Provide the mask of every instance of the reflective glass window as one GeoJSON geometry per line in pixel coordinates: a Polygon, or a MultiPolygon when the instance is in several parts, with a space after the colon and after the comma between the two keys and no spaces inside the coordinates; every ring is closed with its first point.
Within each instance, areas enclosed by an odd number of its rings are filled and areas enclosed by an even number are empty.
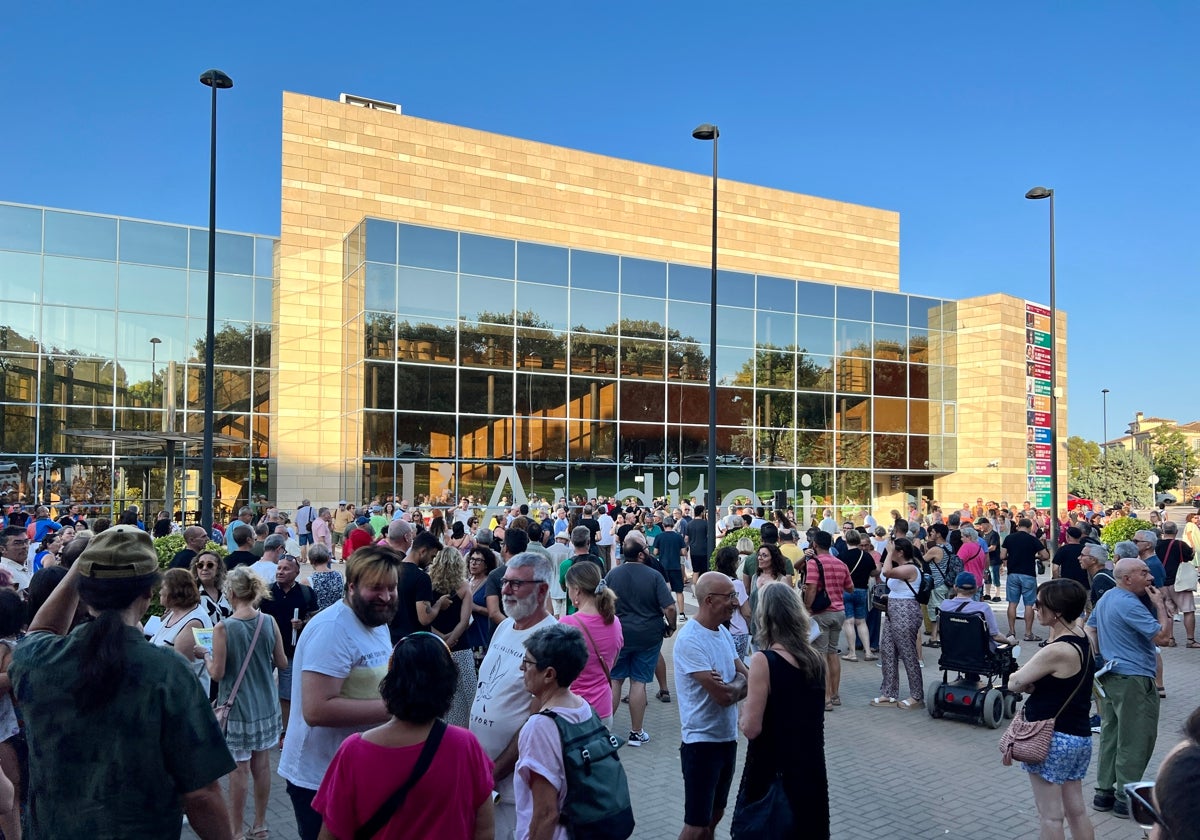
{"type": "Polygon", "coordinates": [[[271,326],[259,324],[253,328],[253,363],[255,367],[264,368],[270,367],[271,344],[271,326]]]}
{"type": "Polygon", "coordinates": [[[750,427],[754,425],[754,419],[753,415],[754,407],[752,390],[747,388],[728,388],[720,387],[717,393],[717,425],[727,426],[750,427]]]}
{"type": "Polygon", "coordinates": [[[272,323],[273,314],[272,310],[273,280],[269,279],[256,279],[254,283],[254,320],[259,323],[268,324],[272,323]]]}
{"type": "Polygon", "coordinates": [[[513,324],[515,297],[515,285],[512,281],[463,274],[460,278],[460,317],[470,321],[483,321],[493,323],[513,324]]]}
{"type": "Polygon", "coordinates": [[[760,312],[765,310],[793,314],[797,312],[796,304],[797,282],[793,280],[760,275],[757,279],[757,308],[760,312]]]}
{"type": "Polygon", "coordinates": [[[878,359],[901,361],[906,358],[907,344],[907,328],[877,323],[873,325],[874,343],[874,356],[878,359]]]}
{"type": "Polygon", "coordinates": [[[834,354],[834,320],[830,318],[802,316],[797,316],[797,347],[806,352],[830,356],[834,354]]]}
{"type": "Polygon", "coordinates": [[[700,268],[694,266],[678,265],[673,263],[668,266],[668,293],[671,300],[688,301],[708,305],[710,301],[711,269],[700,268]]]}
{"type": "Polygon", "coordinates": [[[0,250],[0,299],[7,301],[37,302],[40,298],[42,263],[42,255],[35,253],[23,253],[0,250]]]}
{"type": "Polygon", "coordinates": [[[237,234],[218,232],[216,244],[216,270],[220,273],[235,275],[252,275],[254,271],[254,242],[252,236],[237,234]]]}
{"type": "Polygon", "coordinates": [[[921,329],[909,329],[908,354],[909,361],[921,363],[927,363],[929,360],[929,334],[927,330],[921,329]]]}
{"type": "Polygon", "coordinates": [[[833,360],[830,356],[806,354],[797,354],[796,371],[797,388],[802,390],[825,391],[831,391],[833,387],[833,360]]]}
{"type": "Polygon", "coordinates": [[[624,294],[637,295],[662,299],[666,299],[666,263],[627,257],[621,257],[621,289],[624,294]]]}
{"type": "Polygon", "coordinates": [[[397,312],[397,283],[396,268],[394,264],[384,264],[369,262],[365,265],[364,309],[392,313],[397,312]]]}
{"type": "Polygon", "coordinates": [[[800,429],[827,430],[833,428],[833,402],[831,396],[824,394],[816,394],[800,392],[797,396],[795,426],[800,429]]]}
{"type": "Polygon", "coordinates": [[[111,310],[116,307],[116,262],[47,256],[43,261],[43,292],[45,301],[70,302],[77,306],[85,306],[111,310]]]}
{"type": "Polygon", "coordinates": [[[758,347],[791,348],[796,347],[796,315],[778,312],[758,311],[755,316],[757,321],[755,342],[758,347]]]}
{"type": "Polygon", "coordinates": [[[392,362],[381,362],[369,361],[364,365],[362,378],[363,386],[363,406],[368,409],[391,410],[396,407],[395,391],[396,383],[396,364],[392,362]]]}
{"type": "Polygon", "coordinates": [[[875,291],[874,296],[874,322],[902,326],[908,326],[908,296],[898,293],[875,291]]]}
{"type": "Polygon", "coordinates": [[[30,404],[0,404],[0,414],[3,418],[3,422],[0,426],[0,451],[11,453],[26,453],[35,451],[35,407],[30,404]]]}
{"type": "Polygon", "coordinates": [[[912,296],[909,299],[909,323],[912,328],[941,330],[941,300],[912,296]]]}
{"type": "Polygon", "coordinates": [[[254,272],[258,277],[274,278],[274,240],[264,237],[255,237],[255,263],[254,272]]]}
{"type": "Polygon", "coordinates": [[[788,429],[794,428],[795,416],[795,399],[794,392],[787,392],[761,389],[756,392],[756,426],[763,427],[788,429]]]}
{"type": "MultiPolygon", "coordinates": [[[[931,427],[931,416],[930,403],[926,400],[914,400],[909,401],[909,432],[917,434],[929,434],[931,427]]],[[[932,418],[936,421],[940,422],[940,418],[932,418]]]]}
{"type": "Polygon", "coordinates": [[[570,339],[570,360],[572,373],[615,376],[617,372],[617,341],[616,337],[595,336],[584,334],[573,334],[570,339]]]}
{"type": "Polygon", "coordinates": [[[837,319],[847,319],[859,321],[872,321],[871,290],[844,286],[838,286],[837,291],[837,319]]]}
{"type": "MultiPolygon", "coordinates": [[[[458,346],[458,331],[453,322],[430,319],[411,319],[403,318],[397,320],[397,334],[396,357],[401,360],[414,360],[420,362],[450,365],[456,363],[458,346]]],[[[511,366],[512,328],[475,327],[471,335],[473,341],[482,333],[494,334],[494,352],[488,356],[501,366],[511,366]]],[[[464,325],[463,337],[469,333],[464,325]]]]}
{"type": "Polygon", "coordinates": [[[930,454],[930,440],[928,436],[918,435],[910,435],[908,440],[909,448],[909,469],[927,471],[931,469],[930,454]]]}
{"type": "Polygon", "coordinates": [[[112,218],[46,210],[44,218],[44,249],[47,254],[109,260],[116,259],[117,243],[117,220],[112,218]]]}
{"type": "Polygon", "coordinates": [[[377,457],[394,457],[396,440],[395,429],[395,415],[389,412],[377,412],[367,411],[362,413],[363,445],[363,456],[368,458],[377,457]]]}
{"type": "MultiPolygon", "coordinates": [[[[518,458],[536,462],[531,465],[532,479],[542,486],[564,472],[567,452],[567,422],[536,417],[521,417],[514,420],[515,451],[518,458]]],[[[533,484],[526,484],[526,491],[534,490],[533,484]]]]}
{"type": "MultiPolygon", "coordinates": [[[[717,296],[719,305],[733,306],[753,309],[755,298],[755,279],[754,275],[737,272],[718,270],[717,285],[717,296]]],[[[709,274],[711,285],[711,268],[709,274]]]]}
{"type": "Polygon", "coordinates": [[[906,469],[908,461],[907,456],[907,437],[902,434],[875,434],[874,439],[874,465],[876,469],[906,469]]]}
{"type": "Polygon", "coordinates": [[[706,344],[709,340],[710,310],[707,305],[677,301],[672,299],[667,301],[668,316],[667,323],[670,330],[677,331],[683,339],[706,344]]]}
{"type": "Polygon", "coordinates": [[[666,419],[665,390],[663,384],[631,381],[620,382],[619,418],[623,421],[646,423],[663,423],[666,419]]]}
{"type": "MultiPolygon", "coordinates": [[[[605,470],[615,474],[616,467],[615,462],[617,446],[617,426],[613,422],[598,420],[571,421],[568,425],[569,447],[569,460],[594,463],[596,471],[605,470]]],[[[593,475],[587,475],[581,484],[586,487],[586,480],[593,479],[593,475]]]]}
{"type": "Polygon", "coordinates": [[[621,460],[641,464],[663,464],[665,451],[664,442],[664,427],[655,424],[623,423],[618,427],[619,435],[619,452],[621,460]]]}
{"type": "Polygon", "coordinates": [[[187,272],[181,269],[163,268],[121,262],[118,269],[118,304],[121,309],[183,316],[187,314],[187,272]]]}
{"type": "Polygon", "coordinates": [[[627,336],[637,336],[663,339],[666,333],[666,309],[664,300],[623,295],[620,300],[621,312],[621,334],[627,336]]]}
{"type": "MultiPolygon", "coordinates": [[[[513,454],[513,422],[511,418],[498,419],[472,416],[460,416],[458,423],[458,441],[461,458],[483,458],[495,460],[511,459],[513,454]]],[[[468,465],[460,465],[464,481],[470,481],[469,474],[474,471],[468,465]]]]}
{"type": "Polygon", "coordinates": [[[574,249],[570,253],[571,267],[571,288],[617,293],[619,286],[619,261],[617,256],[574,249]]]}
{"type": "Polygon", "coordinates": [[[566,373],[567,343],[565,335],[547,330],[534,329],[526,327],[519,327],[516,332],[516,358],[517,366],[522,369],[566,373]]]}
{"type": "MultiPolygon", "coordinates": [[[[425,365],[401,364],[396,367],[396,400],[399,407],[442,414],[453,418],[455,410],[454,375],[453,371],[433,366],[425,365]]],[[[502,374],[499,380],[508,381],[509,374],[502,374]]]]}
{"type": "Polygon", "coordinates": [[[621,375],[663,380],[665,373],[665,347],[664,342],[645,340],[622,339],[620,346],[621,358],[621,375]]]}
{"type": "Polygon", "coordinates": [[[611,420],[616,416],[617,396],[617,385],[615,381],[578,376],[572,376],[569,380],[569,415],[574,418],[611,420]]]}
{"type": "Polygon", "coordinates": [[[876,395],[892,397],[903,397],[907,395],[907,366],[902,363],[894,362],[876,361],[873,368],[873,390],[876,395]]]}
{"type": "Polygon", "coordinates": [[[796,462],[798,466],[831,467],[833,459],[833,431],[814,431],[812,432],[801,432],[796,435],[796,462]]]}
{"type": "Polygon", "coordinates": [[[559,376],[550,376],[518,372],[516,376],[516,413],[523,416],[566,417],[567,393],[567,378],[559,376]]]}
{"type": "Polygon", "coordinates": [[[369,217],[365,222],[365,261],[391,264],[395,264],[397,260],[398,225],[394,222],[369,217]]]}
{"type": "Polygon", "coordinates": [[[777,350],[759,349],[755,355],[755,382],[758,386],[779,389],[791,389],[795,387],[795,365],[796,357],[795,353],[789,350],[777,350]]]}
{"type": "MultiPolygon", "coordinates": [[[[18,402],[37,403],[37,356],[20,356],[8,354],[4,365],[0,367],[0,402],[18,402]]],[[[5,349],[0,345],[0,350],[5,349]]]]}
{"type": "Polygon", "coordinates": [[[396,349],[395,338],[396,319],[391,313],[374,313],[368,312],[363,319],[363,338],[364,342],[363,355],[365,359],[392,359],[398,356],[396,349]]]}
{"type": "Polygon", "coordinates": [[[666,406],[669,423],[706,423],[708,415],[708,388],[700,386],[669,385],[666,400],[666,406]]]}
{"type": "Polygon", "coordinates": [[[397,311],[403,314],[420,317],[456,318],[458,311],[458,276],[453,273],[399,266],[398,271],[398,298],[397,311]]]}
{"type": "MultiPolygon", "coordinates": [[[[42,356],[41,391],[43,402],[75,406],[111,406],[113,402],[114,368],[111,359],[83,359],[73,356],[51,356],[42,356]]],[[[123,384],[129,380],[123,371],[119,371],[123,384]]]]}
{"type": "Polygon", "coordinates": [[[837,372],[836,390],[844,393],[868,393],[871,389],[871,379],[872,369],[870,360],[855,358],[840,358],[836,360],[837,372]]]}
{"type": "Polygon", "coordinates": [[[457,232],[412,225],[400,224],[399,229],[399,252],[398,256],[400,264],[412,267],[454,272],[458,270],[458,236],[457,232]]]}
{"type": "Polygon", "coordinates": [[[707,349],[699,345],[675,341],[670,341],[667,346],[668,378],[694,382],[708,382],[708,358],[707,349]]]}
{"type": "Polygon", "coordinates": [[[828,317],[833,318],[834,314],[835,285],[801,281],[796,283],[797,289],[797,310],[798,314],[828,317]]]}
{"type": "Polygon", "coordinates": [[[516,286],[516,309],[518,313],[518,324],[549,329],[564,330],[569,328],[568,307],[568,291],[566,287],[557,287],[518,282],[516,286]]]}
{"type": "Polygon", "coordinates": [[[472,274],[484,276],[511,279],[515,278],[515,242],[512,240],[474,234],[462,233],[460,237],[460,272],[464,274],[472,274]]]}
{"type": "Polygon", "coordinates": [[[835,324],[836,345],[837,355],[846,356],[856,356],[869,358],[871,354],[871,324],[862,322],[837,320],[835,324]]]}
{"type": "Polygon", "coordinates": [[[871,400],[867,397],[839,395],[836,401],[835,427],[841,430],[867,432],[871,431],[871,400]]]}
{"type": "Polygon", "coordinates": [[[567,286],[569,275],[569,252],[566,248],[517,241],[517,279],[525,282],[562,286],[567,286]]]}
{"type": "Polygon", "coordinates": [[[901,399],[876,397],[874,401],[874,430],[878,432],[884,432],[903,433],[907,431],[907,403],[901,399]]]}
{"type": "Polygon", "coordinates": [[[157,360],[161,366],[170,360],[185,361],[187,351],[184,342],[184,319],[157,315],[120,312],[117,316],[116,354],[120,360],[157,360]],[[150,338],[159,338],[158,344],[151,343],[150,338]]]}
{"type": "Polygon", "coordinates": [[[511,370],[514,366],[514,331],[512,327],[467,324],[462,323],[458,343],[461,356],[461,364],[473,367],[482,367],[511,370]]]}
{"type": "Polygon", "coordinates": [[[42,248],[42,210],[37,208],[21,207],[0,203],[0,249],[31,252],[40,252],[42,248]]]}
{"type": "Polygon", "coordinates": [[[599,333],[617,334],[619,319],[619,300],[618,295],[573,288],[570,293],[570,317],[573,329],[599,333]]]}
{"type": "Polygon", "coordinates": [[[871,455],[870,446],[871,436],[866,434],[855,434],[839,432],[835,436],[836,458],[836,466],[843,467],[871,467],[871,455]]]}
{"type": "Polygon", "coordinates": [[[490,371],[459,370],[459,411],[463,413],[513,416],[513,374],[490,371]]]}
{"type": "Polygon", "coordinates": [[[753,347],[755,342],[754,331],[755,314],[753,310],[732,307],[718,306],[717,321],[717,341],[719,345],[746,347],[753,347]]]}
{"type": "Polygon", "coordinates": [[[187,268],[188,250],[188,231],[184,227],[121,220],[119,224],[119,257],[121,261],[176,268],[187,268]]]}
{"type": "Polygon", "coordinates": [[[38,343],[40,335],[40,307],[30,304],[6,303],[0,306],[0,353],[8,352],[19,353],[33,353],[38,351],[38,343]]]}
{"type": "Polygon", "coordinates": [[[916,398],[926,398],[930,396],[929,379],[929,365],[909,365],[909,396],[916,398]]]}
{"type": "MultiPolygon", "coordinates": [[[[228,321],[251,321],[253,314],[253,299],[254,291],[253,280],[248,277],[215,274],[214,318],[217,322],[228,321]]],[[[191,271],[189,275],[188,301],[189,313],[192,317],[205,317],[207,310],[207,272],[191,271]]]]}
{"type": "Polygon", "coordinates": [[[720,385],[751,386],[754,379],[754,352],[748,348],[733,348],[718,346],[717,351],[717,380],[720,385]]]}

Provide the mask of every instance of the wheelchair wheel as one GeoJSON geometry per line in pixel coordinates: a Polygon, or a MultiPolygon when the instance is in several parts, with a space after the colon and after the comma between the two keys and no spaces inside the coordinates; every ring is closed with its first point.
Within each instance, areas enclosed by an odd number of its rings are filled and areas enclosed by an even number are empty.
{"type": "Polygon", "coordinates": [[[982,706],[982,722],[990,729],[997,729],[1004,718],[1004,697],[998,689],[991,689],[984,695],[982,706]]]}
{"type": "Polygon", "coordinates": [[[941,719],[944,715],[944,711],[940,706],[938,700],[938,695],[943,683],[936,680],[929,683],[926,689],[925,696],[925,702],[927,710],[930,716],[935,719],[941,719]]]}
{"type": "Polygon", "coordinates": [[[1015,694],[1008,694],[1004,696],[1004,718],[1011,719],[1015,716],[1017,705],[1017,698],[1015,694]]]}

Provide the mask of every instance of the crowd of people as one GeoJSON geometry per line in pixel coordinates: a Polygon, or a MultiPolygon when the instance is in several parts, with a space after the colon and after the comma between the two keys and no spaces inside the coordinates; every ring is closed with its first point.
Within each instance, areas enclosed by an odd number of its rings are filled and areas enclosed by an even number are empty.
{"type": "MultiPolygon", "coordinates": [[[[265,840],[274,750],[302,839],[355,837],[368,826],[385,836],[560,838],[580,819],[571,743],[581,738],[601,761],[619,745],[652,749],[645,716],[651,701],[676,704],[681,727],[682,838],[710,838],[732,803],[734,831],[751,837],[770,806],[775,836],[829,836],[829,802],[824,756],[824,718],[842,706],[842,663],[875,662],[881,669],[879,695],[855,701],[879,708],[924,710],[923,652],[939,647],[938,614],[947,609],[982,612],[995,644],[1035,643],[1035,654],[1010,678],[1030,721],[1054,718],[1054,737],[1047,761],[1027,765],[1043,838],[1093,836],[1081,785],[1100,729],[1095,809],[1181,827],[1191,817],[1191,800],[1141,784],[1155,744],[1165,671],[1156,647],[1174,644],[1174,615],[1181,613],[1185,647],[1194,648],[1195,522],[1150,521],[1110,557],[1098,529],[1121,510],[1062,518],[1058,552],[1047,551],[1049,521],[1035,509],[985,505],[893,515],[885,527],[869,516],[838,521],[827,508],[810,528],[794,522],[789,511],[737,508],[711,523],[726,545],[712,546],[703,505],[620,507],[605,498],[540,510],[518,505],[487,519],[464,498],[456,506],[423,510],[404,501],[316,508],[304,499],[293,515],[242,508],[213,547],[204,528],[181,528],[184,546],[161,571],[158,553],[136,511],[112,523],[52,520],[48,510],[1,530],[0,626],[0,830],[6,836],[178,836],[184,817],[200,837],[265,840]],[[1012,633],[1002,636],[991,605],[1003,599],[1012,633]],[[745,767],[734,789],[739,730],[747,739],[745,767]],[[672,637],[673,681],[668,681],[664,642],[672,637]]],[[[1195,717],[1188,738],[1160,769],[1160,785],[1185,778],[1200,754],[1195,717]]],[[[611,825],[632,819],[621,770],[602,798],[611,825]]]]}

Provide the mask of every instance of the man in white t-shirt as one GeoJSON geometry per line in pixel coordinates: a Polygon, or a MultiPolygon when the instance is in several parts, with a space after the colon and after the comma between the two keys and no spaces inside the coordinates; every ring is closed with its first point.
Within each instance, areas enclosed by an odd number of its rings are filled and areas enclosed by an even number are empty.
{"type": "Polygon", "coordinates": [[[265,539],[262,558],[249,567],[270,586],[275,583],[278,559],[285,553],[286,538],[277,534],[273,534],[265,539]]]}
{"type": "Polygon", "coordinates": [[[286,780],[301,840],[318,840],[322,818],[310,805],[339,746],[346,737],[387,721],[390,717],[377,688],[386,671],[392,648],[388,626],[397,611],[398,558],[387,548],[367,545],[356,552],[346,571],[346,597],[317,614],[305,627],[295,651],[290,713],[278,773],[286,780]]]}
{"type": "Polygon", "coordinates": [[[733,776],[737,750],[737,702],[746,696],[748,669],[737,656],[734,640],[726,626],[737,606],[736,594],[732,580],[717,572],[709,572],[700,576],[694,588],[699,608],[694,619],[683,626],[676,641],[673,656],[682,732],[681,763],[684,780],[684,827],[679,840],[710,840],[724,813],[733,776]]]}
{"type": "Polygon", "coordinates": [[[613,548],[615,541],[614,529],[615,521],[605,508],[601,507],[597,519],[600,529],[597,544],[598,553],[605,562],[607,568],[611,568],[613,560],[613,548]]]}
{"type": "Polygon", "coordinates": [[[524,639],[543,627],[552,626],[556,621],[544,608],[554,570],[547,556],[523,551],[507,561],[501,584],[501,594],[506,617],[496,628],[486,655],[479,669],[479,682],[471,712],[470,728],[494,763],[494,783],[499,797],[494,807],[496,840],[512,840],[516,826],[515,798],[512,778],[518,754],[518,734],[530,715],[530,696],[525,687],[521,664],[525,657],[524,639]]]}
{"type": "Polygon", "coordinates": [[[464,496],[459,501],[458,507],[454,510],[453,515],[452,522],[461,522],[465,530],[471,517],[474,515],[469,506],[469,502],[468,498],[464,496]]]}

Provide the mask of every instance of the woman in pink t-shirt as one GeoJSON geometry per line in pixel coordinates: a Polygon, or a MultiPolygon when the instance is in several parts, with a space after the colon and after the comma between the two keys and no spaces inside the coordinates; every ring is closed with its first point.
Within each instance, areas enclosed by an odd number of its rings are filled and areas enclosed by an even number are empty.
{"type": "Polygon", "coordinates": [[[380,685],[380,694],[392,718],[385,724],[348,737],[339,748],[311,805],[324,818],[320,837],[350,840],[409,778],[435,725],[444,731],[428,769],[374,837],[390,840],[418,837],[445,840],[481,840],[494,837],[492,796],[493,764],[474,735],[466,729],[446,725],[437,719],[447,714],[458,683],[458,670],[444,641],[432,633],[421,631],[403,638],[394,649],[388,672],[380,685]]]}
{"type": "Polygon", "coordinates": [[[987,554],[978,541],[978,532],[972,527],[968,525],[961,526],[962,545],[958,552],[958,556],[963,563],[964,570],[972,574],[976,581],[977,591],[981,591],[987,564],[987,554]]]}
{"type": "Polygon", "coordinates": [[[601,577],[598,566],[590,562],[580,562],[569,567],[566,576],[567,594],[577,611],[561,619],[561,623],[570,624],[580,629],[587,644],[589,655],[587,664],[571,687],[593,707],[605,726],[610,726],[613,715],[613,698],[609,673],[624,643],[620,621],[615,614],[616,595],[601,577]]]}

